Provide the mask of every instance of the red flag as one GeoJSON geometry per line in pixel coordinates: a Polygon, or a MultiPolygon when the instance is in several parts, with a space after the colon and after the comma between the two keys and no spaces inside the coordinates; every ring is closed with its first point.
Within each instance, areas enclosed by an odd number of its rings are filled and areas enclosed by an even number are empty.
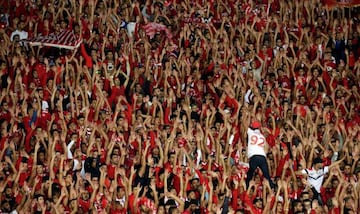
{"type": "Polygon", "coordinates": [[[170,39],[172,38],[172,35],[170,31],[165,25],[153,22],[149,22],[143,26],[143,28],[145,31],[146,35],[150,37],[151,40],[157,32],[159,32],[164,31],[167,37],[170,39]]]}
{"type": "Polygon", "coordinates": [[[79,47],[81,43],[81,38],[77,38],[72,30],[64,30],[58,34],[51,34],[47,36],[40,36],[32,38],[27,41],[31,46],[45,46],[61,48],[67,49],[71,49],[71,50],[75,49],[79,47]]]}

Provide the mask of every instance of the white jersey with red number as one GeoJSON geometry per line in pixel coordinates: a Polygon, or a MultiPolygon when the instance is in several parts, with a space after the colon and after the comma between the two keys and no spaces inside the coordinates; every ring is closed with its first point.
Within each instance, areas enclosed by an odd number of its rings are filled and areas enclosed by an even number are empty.
{"type": "Polygon", "coordinates": [[[265,148],[266,140],[265,138],[258,128],[254,130],[250,128],[249,127],[247,131],[248,139],[248,147],[247,152],[248,158],[249,158],[255,155],[261,155],[266,157],[265,148]]]}

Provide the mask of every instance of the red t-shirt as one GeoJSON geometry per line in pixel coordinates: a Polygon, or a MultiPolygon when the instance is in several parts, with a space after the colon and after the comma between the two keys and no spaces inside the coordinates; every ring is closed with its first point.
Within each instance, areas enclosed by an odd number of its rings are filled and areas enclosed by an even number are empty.
{"type": "Polygon", "coordinates": [[[90,205],[90,200],[84,201],[86,200],[80,199],[79,200],[79,207],[83,209],[84,212],[88,212],[90,208],[91,204],[90,205]]]}
{"type": "Polygon", "coordinates": [[[108,164],[107,167],[107,174],[109,179],[114,180],[115,178],[115,172],[116,166],[112,164],[108,164]]]}

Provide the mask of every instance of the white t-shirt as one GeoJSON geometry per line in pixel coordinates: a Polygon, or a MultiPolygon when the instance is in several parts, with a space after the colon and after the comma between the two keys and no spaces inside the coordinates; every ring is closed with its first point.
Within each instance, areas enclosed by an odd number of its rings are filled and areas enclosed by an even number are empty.
{"type": "Polygon", "coordinates": [[[21,30],[23,31],[16,30],[14,31],[13,31],[10,37],[10,40],[13,41],[15,35],[19,35],[19,39],[22,40],[27,39],[28,37],[28,32],[21,30]]]}
{"type": "Polygon", "coordinates": [[[261,155],[266,157],[265,149],[266,140],[265,138],[258,128],[254,130],[250,128],[249,127],[247,131],[248,139],[248,148],[247,152],[248,158],[252,157],[254,155],[261,155]]]}
{"type": "Polygon", "coordinates": [[[254,94],[251,89],[248,89],[246,93],[245,94],[244,98],[244,102],[249,104],[253,98],[254,96],[254,94]]]}
{"type": "Polygon", "coordinates": [[[324,175],[328,173],[329,172],[329,168],[330,167],[326,166],[322,169],[316,170],[312,168],[310,169],[304,169],[300,172],[302,172],[302,174],[306,174],[308,175],[308,179],[307,179],[310,185],[311,185],[315,188],[318,193],[320,193],[320,190],[324,179],[324,175]]]}
{"type": "Polygon", "coordinates": [[[47,101],[46,100],[42,100],[42,109],[43,111],[47,111],[49,109],[49,105],[47,101]]]}

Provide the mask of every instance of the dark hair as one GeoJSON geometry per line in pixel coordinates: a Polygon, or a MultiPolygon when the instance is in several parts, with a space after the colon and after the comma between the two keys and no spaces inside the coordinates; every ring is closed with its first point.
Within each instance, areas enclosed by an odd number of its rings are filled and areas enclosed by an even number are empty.
{"type": "Polygon", "coordinates": [[[170,207],[168,213],[171,214],[175,213],[175,212],[177,208],[178,207],[172,207],[174,206],[170,207]]]}
{"type": "Polygon", "coordinates": [[[111,156],[112,159],[113,157],[119,155],[115,153],[112,153],[111,156]]]}
{"type": "Polygon", "coordinates": [[[0,67],[3,63],[4,64],[6,65],[6,61],[1,59],[0,60],[0,67]]]}
{"type": "Polygon", "coordinates": [[[263,200],[259,197],[257,197],[253,200],[253,204],[258,203],[256,202],[261,201],[263,200]]]}
{"type": "Polygon", "coordinates": [[[244,214],[246,212],[242,209],[239,209],[234,212],[237,213],[244,214]]]}
{"type": "Polygon", "coordinates": [[[297,205],[302,203],[299,199],[295,199],[297,200],[294,200],[292,204],[293,208],[297,206],[297,205]]]}
{"type": "Polygon", "coordinates": [[[36,200],[37,199],[41,197],[45,198],[45,195],[41,194],[36,194],[38,195],[35,195],[36,200]]]}

